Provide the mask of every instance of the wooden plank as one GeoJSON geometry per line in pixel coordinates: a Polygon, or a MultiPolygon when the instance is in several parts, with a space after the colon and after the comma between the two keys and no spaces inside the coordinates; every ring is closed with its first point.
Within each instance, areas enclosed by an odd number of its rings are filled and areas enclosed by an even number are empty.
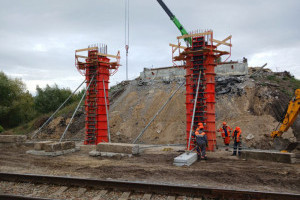
{"type": "Polygon", "coordinates": [[[150,200],[152,196],[152,194],[144,194],[142,198],[142,200],[150,200]]]}
{"type": "MultiPolygon", "coordinates": [[[[232,35],[229,36],[223,40],[222,41],[222,42],[226,42],[228,40],[232,38],[232,35]]],[[[216,45],[217,47],[221,45],[222,44],[218,44],[216,45]]]]}
{"type": "Polygon", "coordinates": [[[129,196],[130,196],[131,192],[124,192],[118,200],[128,200],[129,196]]]}
{"type": "Polygon", "coordinates": [[[170,43],[169,46],[173,47],[177,48],[175,47],[185,49],[188,47],[183,46],[170,43]]]}
{"type": "MultiPolygon", "coordinates": [[[[201,53],[206,52],[211,50],[207,48],[202,48],[204,49],[193,51],[186,51],[181,53],[181,55],[196,54],[197,54],[201,53]]],[[[212,51],[216,53],[227,54],[228,54],[230,53],[226,51],[222,51],[214,49],[212,51]]]]}
{"type": "Polygon", "coordinates": [[[104,199],[103,196],[107,194],[108,191],[106,190],[101,190],[99,194],[91,200],[99,200],[104,199]]]}
{"type": "Polygon", "coordinates": [[[200,36],[209,35],[213,33],[210,31],[206,31],[208,32],[199,33],[184,35],[182,36],[178,36],[177,39],[183,39],[191,37],[196,37],[200,36]]]}
{"type": "Polygon", "coordinates": [[[61,196],[63,192],[64,192],[69,188],[65,186],[63,186],[59,188],[56,192],[51,195],[51,197],[56,197],[61,196]]]}
{"type": "Polygon", "coordinates": [[[81,197],[87,190],[86,188],[79,188],[77,192],[77,197],[81,197]]]}
{"type": "Polygon", "coordinates": [[[89,47],[91,48],[87,48],[75,50],[75,52],[79,52],[93,50],[98,50],[98,47],[89,47]]]}
{"type": "Polygon", "coordinates": [[[98,53],[98,55],[102,56],[115,58],[118,59],[121,57],[119,56],[117,56],[108,54],[98,53]]]}
{"type": "MultiPolygon", "coordinates": [[[[39,195],[43,193],[44,192],[48,192],[46,190],[50,187],[47,185],[42,185],[41,187],[37,188],[37,187],[34,189],[32,194],[31,194],[27,196],[32,197],[41,196],[39,195]]],[[[1,194],[1,189],[0,192],[1,194]]]]}
{"type": "Polygon", "coordinates": [[[87,56],[75,55],[75,56],[79,58],[83,58],[87,59],[88,57],[87,56]]]}
{"type": "Polygon", "coordinates": [[[213,42],[219,43],[216,45],[218,46],[222,45],[221,44],[232,47],[232,44],[222,41],[221,41],[214,39],[213,38],[213,42]]]}
{"type": "Polygon", "coordinates": [[[168,195],[167,200],[176,200],[176,197],[174,196],[169,196],[168,195]]]}

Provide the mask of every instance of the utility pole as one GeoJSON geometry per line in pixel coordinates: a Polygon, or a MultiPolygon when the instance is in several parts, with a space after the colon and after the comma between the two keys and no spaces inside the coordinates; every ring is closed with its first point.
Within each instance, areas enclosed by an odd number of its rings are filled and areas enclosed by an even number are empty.
{"type": "Polygon", "coordinates": [[[128,59],[129,43],[129,0],[125,0],[125,42],[126,58],[126,80],[128,80],[128,59]]]}

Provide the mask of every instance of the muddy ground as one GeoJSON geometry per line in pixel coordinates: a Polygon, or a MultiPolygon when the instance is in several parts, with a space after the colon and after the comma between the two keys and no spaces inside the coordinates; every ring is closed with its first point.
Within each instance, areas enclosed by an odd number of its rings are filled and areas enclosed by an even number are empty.
{"type": "Polygon", "coordinates": [[[106,179],[112,179],[138,181],[144,181],[162,183],[168,183],[190,185],[196,185],[208,187],[229,188],[251,190],[258,190],[282,192],[293,192],[300,193],[300,164],[286,164],[253,160],[244,160],[230,156],[231,152],[227,152],[223,150],[208,153],[209,160],[197,162],[189,167],[177,167],[173,165],[173,159],[182,153],[177,151],[185,147],[158,148],[146,149],[143,154],[129,158],[116,157],[112,158],[96,157],[89,157],[88,152],[92,149],[87,147],[78,152],[71,154],[58,157],[44,157],[25,154],[29,147],[7,148],[0,147],[0,172],[26,173],[67,176],[73,176],[106,179]]]}

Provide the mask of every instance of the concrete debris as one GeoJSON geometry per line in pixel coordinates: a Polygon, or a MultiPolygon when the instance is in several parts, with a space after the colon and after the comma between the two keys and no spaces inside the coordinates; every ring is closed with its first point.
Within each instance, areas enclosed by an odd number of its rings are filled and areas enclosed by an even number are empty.
{"type": "Polygon", "coordinates": [[[249,133],[246,137],[246,140],[250,140],[254,139],[254,135],[250,133],[250,135],[249,133]]]}
{"type": "Polygon", "coordinates": [[[119,153],[130,154],[135,155],[139,154],[139,145],[135,144],[121,143],[100,143],[96,146],[96,150],[100,152],[104,152],[119,153]]]}
{"type": "Polygon", "coordinates": [[[28,136],[22,135],[0,135],[0,143],[24,143],[26,141],[27,137],[28,136]]]}
{"type": "Polygon", "coordinates": [[[174,161],[173,164],[177,166],[185,166],[183,165],[189,166],[193,164],[193,163],[197,161],[197,153],[185,153],[181,155],[175,158],[174,157],[174,161]]]}
{"type": "Polygon", "coordinates": [[[71,153],[73,153],[80,150],[79,148],[72,148],[74,149],[63,150],[61,151],[47,152],[43,150],[30,150],[26,151],[26,154],[29,154],[41,156],[47,156],[54,157],[63,155],[71,153]]]}
{"type": "Polygon", "coordinates": [[[284,163],[290,163],[292,164],[296,162],[296,154],[294,153],[284,153],[275,151],[263,150],[243,150],[242,154],[242,158],[245,159],[254,159],[268,161],[284,163]]]}
{"type": "Polygon", "coordinates": [[[65,154],[72,153],[80,150],[80,147],[76,147],[75,144],[76,143],[72,141],[58,142],[46,141],[43,141],[39,142],[35,142],[33,146],[34,148],[34,150],[30,150],[26,152],[28,154],[46,156],[59,156],[65,154]]]}
{"type": "Polygon", "coordinates": [[[228,94],[226,93],[236,94],[240,96],[244,93],[243,88],[241,83],[245,82],[247,79],[247,77],[243,76],[219,76],[215,78],[217,84],[216,85],[216,94],[219,95],[228,94]]]}
{"type": "Polygon", "coordinates": [[[60,142],[44,143],[46,144],[42,145],[43,149],[41,150],[45,150],[47,152],[52,152],[64,150],[71,149],[75,148],[75,142],[69,141],[65,141],[67,142],[60,142]]]}
{"type": "Polygon", "coordinates": [[[101,156],[104,157],[132,157],[132,154],[119,153],[105,152],[101,152],[94,150],[92,151],[90,151],[89,154],[90,156],[95,157],[101,156]]]}
{"type": "Polygon", "coordinates": [[[44,150],[46,144],[49,144],[53,142],[49,141],[41,141],[43,142],[38,142],[34,143],[34,150],[38,151],[39,150],[44,150]]]}

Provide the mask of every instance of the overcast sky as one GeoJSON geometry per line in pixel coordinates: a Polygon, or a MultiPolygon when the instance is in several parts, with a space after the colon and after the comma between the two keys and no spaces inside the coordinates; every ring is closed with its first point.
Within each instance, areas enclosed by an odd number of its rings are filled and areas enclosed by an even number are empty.
{"type": "MultiPolygon", "coordinates": [[[[104,43],[108,45],[108,54],[116,54],[119,49],[121,53],[121,67],[117,74],[111,77],[111,85],[124,80],[126,76],[125,71],[125,61],[124,34],[125,0],[87,0],[83,1],[67,0],[0,0],[0,70],[13,77],[19,77],[25,82],[29,91],[34,94],[36,85],[43,87],[47,84],[57,83],[60,87],[68,87],[73,90],[85,79],[79,74],[74,65],[74,49],[86,48],[89,44],[104,43]]],[[[213,29],[215,39],[225,39],[229,34],[233,36],[232,60],[239,60],[243,57],[248,57],[249,66],[260,66],[267,62],[269,68],[275,71],[289,71],[298,78],[300,78],[300,66],[299,62],[300,48],[300,0],[216,0],[212,1],[198,0],[163,0],[188,31],[199,29],[213,29]]],[[[129,61],[129,78],[136,78],[144,67],[160,67],[172,65],[171,58],[171,49],[168,44],[177,42],[176,38],[180,33],[159,5],[156,0],[130,0],[130,38],[129,61]]]]}

